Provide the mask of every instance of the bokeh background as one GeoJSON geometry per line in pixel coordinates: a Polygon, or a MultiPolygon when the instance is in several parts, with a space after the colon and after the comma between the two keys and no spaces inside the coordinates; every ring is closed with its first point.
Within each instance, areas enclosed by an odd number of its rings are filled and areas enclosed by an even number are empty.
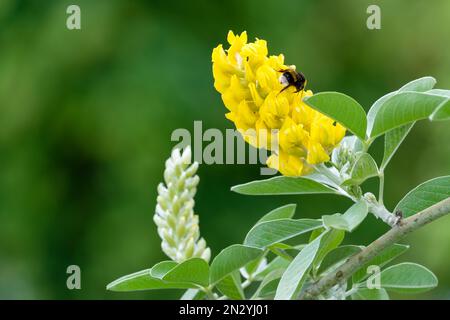
{"type": "MultiPolygon", "coordinates": [[[[0,5],[0,299],[159,299],[180,297],[180,291],[125,293],[106,292],[105,285],[119,276],[149,267],[164,258],[152,218],[154,212],[157,184],[161,181],[165,160],[176,143],[170,141],[171,132],[178,127],[193,130],[193,120],[203,120],[203,128],[232,128],[232,124],[224,118],[225,109],[213,85],[211,70],[211,49],[224,41],[228,30],[247,30],[250,38],[259,37],[267,40],[271,54],[284,53],[288,64],[295,64],[307,75],[309,88],[315,91],[335,90],[355,97],[367,110],[377,98],[418,77],[431,75],[438,79],[438,88],[450,88],[450,1],[366,0],[312,1],[229,0],[223,3],[208,0],[194,1],[119,0],[29,1],[1,0],[0,5]],[[70,3],[81,6],[82,31],[66,30],[66,8],[70,3]],[[72,264],[80,265],[82,273],[82,290],[66,289],[66,267],[72,264]],[[382,29],[371,31],[366,28],[367,8],[371,4],[381,5],[382,29]]],[[[282,204],[298,203],[297,217],[315,217],[344,210],[350,204],[347,200],[332,196],[245,197],[228,191],[233,185],[260,178],[258,165],[202,165],[199,171],[201,181],[196,199],[196,212],[200,215],[201,231],[215,254],[228,245],[242,241],[248,229],[261,215],[282,204]]],[[[387,170],[386,201],[391,210],[406,192],[423,181],[450,173],[449,124],[423,121],[416,125],[387,170]]],[[[405,239],[412,249],[398,261],[410,260],[426,265],[440,278],[440,286],[431,293],[408,297],[450,299],[450,216],[426,227],[405,239]]],[[[360,228],[346,239],[346,243],[368,244],[387,229],[382,223],[370,216],[360,228]]],[[[379,160],[383,154],[381,139],[372,149],[379,160]]],[[[377,181],[372,179],[365,184],[367,190],[377,190],[377,181]]]]}

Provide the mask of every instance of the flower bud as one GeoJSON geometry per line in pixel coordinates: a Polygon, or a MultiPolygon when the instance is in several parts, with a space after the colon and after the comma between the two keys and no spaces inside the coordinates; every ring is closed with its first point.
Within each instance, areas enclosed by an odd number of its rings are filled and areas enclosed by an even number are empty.
{"type": "Polygon", "coordinates": [[[196,193],[196,188],[199,182],[199,177],[195,174],[198,167],[197,161],[191,164],[191,151],[189,146],[181,153],[179,149],[173,150],[169,159],[165,162],[166,166],[164,173],[164,183],[159,184],[157,190],[158,190],[157,205],[155,210],[155,214],[153,219],[158,228],[158,233],[162,240],[161,248],[166,255],[176,262],[180,262],[193,257],[198,257],[203,259],[209,261],[211,253],[204,239],[200,238],[198,222],[198,216],[194,214],[194,197],[196,193]]]}

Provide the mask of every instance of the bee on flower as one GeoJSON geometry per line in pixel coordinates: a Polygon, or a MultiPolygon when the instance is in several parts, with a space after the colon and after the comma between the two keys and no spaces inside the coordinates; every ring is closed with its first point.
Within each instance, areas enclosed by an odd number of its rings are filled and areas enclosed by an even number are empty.
{"type": "Polygon", "coordinates": [[[306,83],[306,77],[293,66],[285,64],[283,55],[268,55],[267,41],[258,38],[253,42],[248,42],[247,34],[244,30],[239,36],[230,31],[227,38],[230,48],[224,49],[222,44],[213,49],[212,58],[213,66],[214,86],[221,95],[224,104],[229,112],[225,115],[227,119],[231,120],[247,142],[256,147],[271,150],[273,154],[268,158],[267,165],[286,176],[299,176],[308,174],[312,171],[315,164],[326,162],[330,160],[330,153],[340,142],[345,135],[345,128],[331,119],[309,107],[302,99],[312,95],[312,91],[305,89],[306,83]]]}

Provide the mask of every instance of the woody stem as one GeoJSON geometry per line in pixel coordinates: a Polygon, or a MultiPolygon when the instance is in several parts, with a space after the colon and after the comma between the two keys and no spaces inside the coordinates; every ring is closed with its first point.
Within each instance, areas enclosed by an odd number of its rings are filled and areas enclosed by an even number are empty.
{"type": "Polygon", "coordinates": [[[450,213],[450,196],[447,199],[443,200],[428,208],[414,215],[402,220],[395,226],[383,235],[361,251],[351,257],[341,266],[336,270],[328,274],[305,290],[301,297],[303,299],[314,299],[322,293],[336,285],[338,283],[346,280],[363,265],[368,262],[386,248],[392,245],[407,234],[416,230],[429,223],[450,213]]]}

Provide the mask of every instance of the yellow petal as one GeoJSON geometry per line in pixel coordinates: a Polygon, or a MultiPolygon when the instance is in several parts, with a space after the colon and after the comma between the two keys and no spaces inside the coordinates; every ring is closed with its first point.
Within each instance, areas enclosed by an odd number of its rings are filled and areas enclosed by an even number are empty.
{"type": "Polygon", "coordinates": [[[324,149],[320,143],[317,143],[311,140],[308,146],[308,153],[306,161],[310,164],[316,164],[329,161],[329,156],[324,149]]]}

